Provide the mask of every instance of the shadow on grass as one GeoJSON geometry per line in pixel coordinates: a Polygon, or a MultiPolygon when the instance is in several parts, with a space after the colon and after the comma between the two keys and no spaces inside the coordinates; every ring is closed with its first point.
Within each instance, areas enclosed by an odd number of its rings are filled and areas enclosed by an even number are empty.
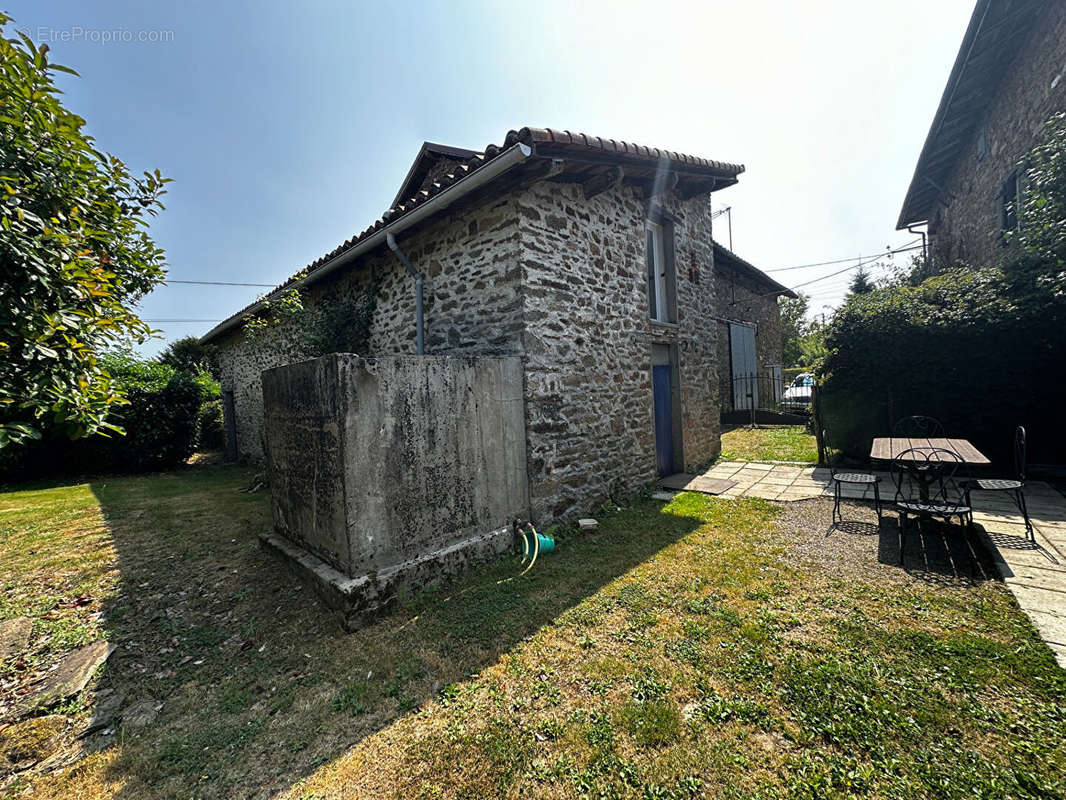
{"type": "Polygon", "coordinates": [[[105,694],[125,696],[124,718],[90,738],[87,746],[99,749],[122,740],[103,777],[123,787],[118,796],[170,795],[265,797],[281,792],[371,734],[391,724],[521,645],[524,639],[618,577],[703,524],[701,519],[665,513],[657,503],[647,502],[602,520],[598,532],[561,537],[556,553],[541,558],[532,572],[521,579],[517,556],[477,568],[445,589],[402,600],[390,617],[350,635],[341,631],[329,611],[273,556],[259,549],[256,535],[270,525],[268,496],[238,492],[252,472],[233,467],[209,467],[164,475],[114,479],[92,484],[114,541],[120,573],[117,592],[103,610],[108,639],[118,647],[98,682],[105,694]],[[146,711],[139,720],[129,716],[131,706],[146,711]]]}

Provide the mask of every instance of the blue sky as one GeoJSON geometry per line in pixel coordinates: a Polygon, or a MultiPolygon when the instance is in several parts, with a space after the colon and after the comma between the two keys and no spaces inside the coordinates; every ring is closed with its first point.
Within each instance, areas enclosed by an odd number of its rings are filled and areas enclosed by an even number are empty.
{"type": "MultiPolygon", "coordinates": [[[[746,164],[739,185],[714,195],[715,206],[731,205],[733,247],[763,270],[869,254],[915,238],[893,230],[902,199],[973,6],[973,0],[828,2],[582,3],[491,3],[63,2],[9,0],[5,8],[34,40],[49,42],[54,60],[79,70],[81,77],[61,80],[68,107],[85,117],[100,146],[139,170],[157,168],[174,180],[152,234],[167,252],[171,278],[276,284],[372,222],[386,209],[423,139],[478,149],[522,125],[564,128],[746,164]]],[[[255,298],[261,288],[162,286],[141,303],[146,319],[221,320],[255,298]]],[[[810,285],[815,311],[840,301],[848,274],[810,285]]],[[[144,348],[153,353],[166,340],[207,331],[212,323],[159,323],[164,338],[144,348]]],[[[773,273],[790,286],[834,272],[847,264],[773,273]]],[[[715,237],[729,243],[723,216],[715,237]]]]}

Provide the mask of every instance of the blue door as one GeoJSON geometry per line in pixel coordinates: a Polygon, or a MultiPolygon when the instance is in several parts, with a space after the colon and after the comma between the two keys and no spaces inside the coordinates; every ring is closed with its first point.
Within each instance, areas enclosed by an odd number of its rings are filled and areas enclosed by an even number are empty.
{"type": "Polygon", "coordinates": [[[657,469],[660,476],[670,475],[674,473],[674,452],[672,414],[671,389],[670,385],[671,369],[669,365],[653,365],[653,390],[655,434],[657,469]]]}

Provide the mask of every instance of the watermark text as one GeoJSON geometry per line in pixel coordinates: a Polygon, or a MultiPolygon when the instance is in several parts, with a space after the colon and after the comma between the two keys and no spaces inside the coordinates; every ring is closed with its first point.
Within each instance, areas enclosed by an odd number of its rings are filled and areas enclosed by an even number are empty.
{"type": "Polygon", "coordinates": [[[69,43],[86,42],[96,44],[157,43],[166,43],[174,41],[174,30],[135,30],[119,28],[104,29],[100,28],[86,28],[79,26],[72,26],[68,28],[56,28],[45,26],[37,26],[35,40],[42,43],[69,43]]]}

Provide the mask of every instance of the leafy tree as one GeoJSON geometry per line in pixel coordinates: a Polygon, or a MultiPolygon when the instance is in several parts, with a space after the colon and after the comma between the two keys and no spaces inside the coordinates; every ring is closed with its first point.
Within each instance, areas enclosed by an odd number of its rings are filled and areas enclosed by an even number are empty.
{"type": "Polygon", "coordinates": [[[827,325],[823,322],[816,319],[809,323],[803,336],[800,341],[800,345],[802,364],[807,366],[819,363],[827,355],[826,337],[827,325]]]}
{"type": "Polygon", "coordinates": [[[140,359],[127,351],[103,355],[103,360],[109,372],[121,387],[129,401],[115,412],[117,422],[123,426],[126,435],[121,437],[95,437],[87,441],[77,443],[73,451],[92,456],[87,468],[105,468],[118,471],[136,471],[173,468],[187,459],[196,446],[199,411],[204,401],[218,394],[218,387],[207,375],[187,372],[150,360],[140,359]]]}
{"type": "Polygon", "coordinates": [[[884,284],[889,287],[906,286],[919,286],[927,279],[944,271],[936,266],[931,258],[921,254],[913,254],[906,266],[894,267],[890,277],[884,284]]]}
{"type": "Polygon", "coordinates": [[[809,296],[800,293],[796,299],[783,297],[779,298],[779,305],[782,333],[782,358],[785,367],[808,366],[815,364],[825,354],[824,323],[806,318],[809,311],[809,296]]]}
{"type": "Polygon", "coordinates": [[[178,370],[195,374],[201,372],[208,372],[216,381],[219,377],[219,367],[217,349],[210,345],[202,345],[197,336],[188,336],[173,340],[160,354],[158,360],[162,363],[173,367],[178,370]]]}
{"type": "Polygon", "coordinates": [[[207,373],[189,373],[152,359],[140,359],[127,349],[103,353],[101,360],[112,379],[121,389],[126,401],[112,412],[112,422],[125,430],[124,436],[89,436],[73,441],[47,429],[40,441],[31,441],[0,451],[0,477],[21,479],[76,474],[99,474],[103,472],[131,472],[173,468],[187,459],[206,431],[207,446],[218,449],[217,438],[221,432],[219,386],[207,373]]]}
{"type": "Polygon", "coordinates": [[[779,309],[781,324],[782,348],[782,359],[785,366],[797,366],[801,364],[802,356],[802,339],[806,334],[809,323],[806,318],[809,308],[809,297],[800,293],[797,298],[779,297],[779,309]]]}
{"type": "Polygon", "coordinates": [[[876,286],[865,267],[860,266],[855,273],[849,285],[849,294],[854,295],[867,294],[875,290],[876,286]]]}
{"type": "Polygon", "coordinates": [[[96,150],[93,139],[83,132],[84,119],[62,107],[53,74],[76,72],[48,61],[46,45],[38,47],[23,33],[16,39],[3,38],[10,18],[0,13],[0,275],[0,446],[40,436],[45,429],[73,438],[120,428],[108,419],[112,407],[123,402],[123,392],[100,359],[103,350],[121,341],[144,341],[152,331],[133,311],[134,303],[164,278],[164,256],[146,232],[147,218],[163,207],[159,200],[166,180],[157,171],[135,178],[118,158],[96,150]]]}
{"type": "Polygon", "coordinates": [[[1017,230],[1008,234],[1009,247],[1005,265],[1006,271],[1016,280],[1016,288],[1023,291],[1046,290],[1057,296],[1066,296],[1066,112],[1059,112],[1048,121],[1043,140],[1018,166],[1024,174],[1021,212],[1017,230]]]}
{"type": "Polygon", "coordinates": [[[922,274],[917,268],[903,280],[871,293],[851,297],[834,317],[827,335],[828,354],[821,364],[823,413],[836,432],[834,441],[853,457],[864,457],[871,437],[881,434],[894,419],[917,412],[938,417],[957,434],[970,439],[988,455],[1008,466],[1011,462],[1010,444],[1015,424],[1029,428],[1031,459],[1056,463],[1066,451],[1066,428],[1062,426],[1060,375],[1066,352],[1066,114],[1058,114],[1049,122],[1045,139],[1018,165],[1025,175],[1020,227],[1008,237],[1009,247],[997,266],[951,268],[914,283],[922,274]]]}

